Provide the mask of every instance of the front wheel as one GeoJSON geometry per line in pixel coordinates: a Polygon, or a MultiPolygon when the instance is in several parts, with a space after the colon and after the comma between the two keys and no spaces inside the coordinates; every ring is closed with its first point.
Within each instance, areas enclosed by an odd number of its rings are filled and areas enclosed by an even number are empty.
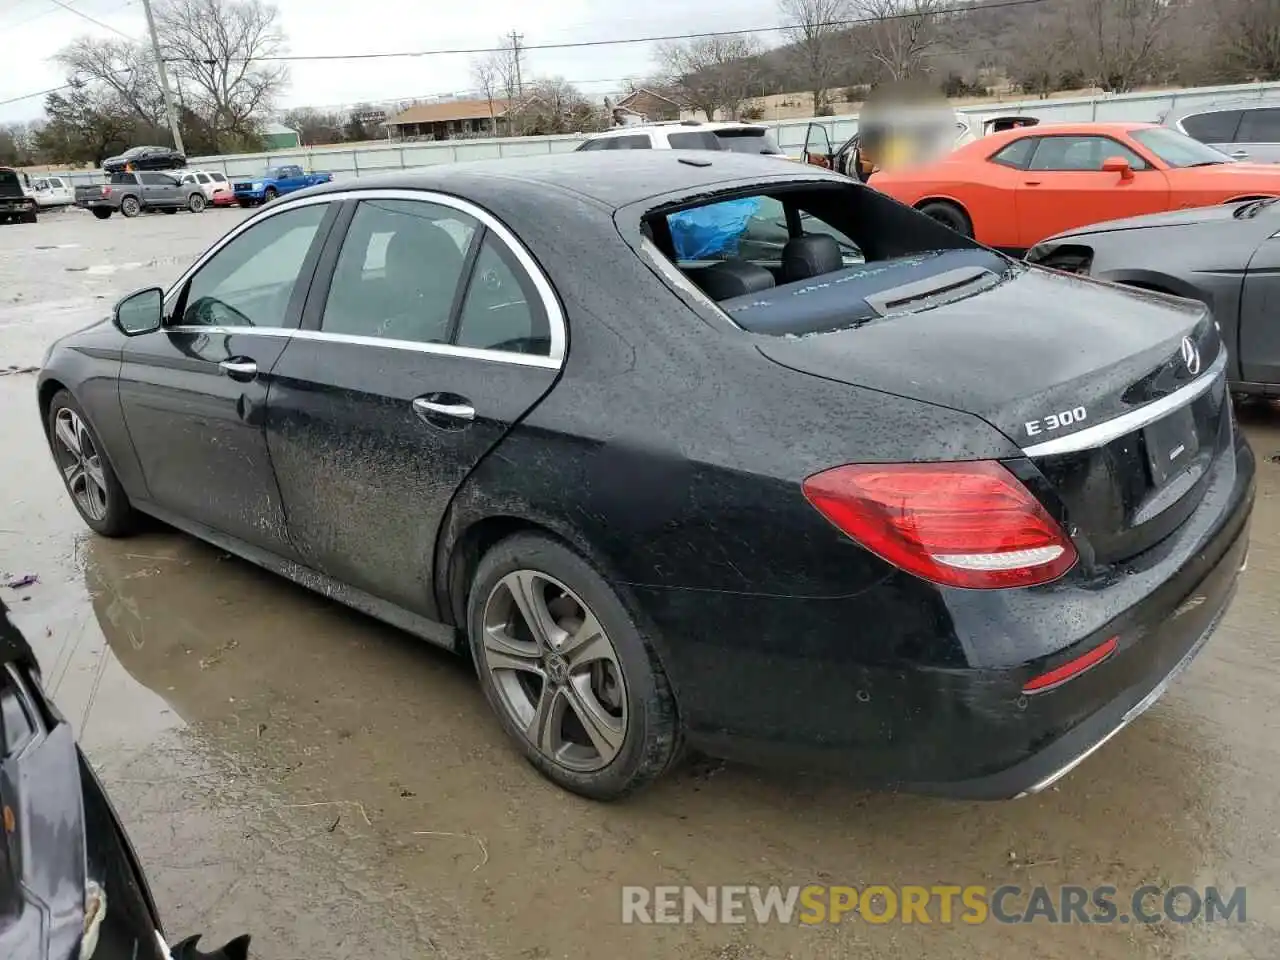
{"type": "Polygon", "coordinates": [[[193,194],[189,197],[188,204],[188,210],[192,213],[200,213],[205,210],[207,203],[205,196],[202,193],[198,194],[193,194]]]}
{"type": "Polygon", "coordinates": [[[268,203],[275,199],[278,195],[277,189],[269,187],[264,190],[264,203],[268,203]]]}
{"type": "Polygon", "coordinates": [[[46,425],[55,462],[76,508],[86,523],[101,535],[115,537],[133,532],[136,518],[128,499],[103,451],[101,442],[86,420],[80,407],[68,391],[60,390],[52,400],[46,425]]]}
{"type": "Polygon", "coordinates": [[[120,206],[120,212],[127,218],[132,218],[138,216],[142,208],[138,199],[132,196],[128,196],[122,199],[120,206]]]}
{"type": "Polygon", "coordinates": [[[967,214],[957,205],[947,201],[930,201],[916,208],[922,213],[965,237],[973,238],[973,226],[967,214]]]}
{"type": "Polygon", "coordinates": [[[30,212],[23,215],[22,222],[29,224],[34,224],[38,222],[38,216],[36,212],[30,212]]]}
{"type": "Polygon", "coordinates": [[[507,733],[531,764],[551,781],[575,793],[597,800],[619,799],[662,775],[679,755],[682,738],[674,697],[654,650],[614,589],[587,561],[555,540],[536,534],[520,534],[498,544],[481,559],[471,583],[467,619],[470,644],[485,695],[507,733]]]}

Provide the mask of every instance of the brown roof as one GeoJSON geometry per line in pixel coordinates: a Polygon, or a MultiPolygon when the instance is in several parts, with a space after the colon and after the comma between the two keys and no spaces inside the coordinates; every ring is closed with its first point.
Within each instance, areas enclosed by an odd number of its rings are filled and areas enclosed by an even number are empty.
{"type": "Polygon", "coordinates": [[[675,106],[679,106],[679,103],[671,98],[649,88],[642,87],[635,90],[626,96],[617,101],[617,106],[625,106],[628,102],[643,94],[662,100],[675,106]]]}
{"type": "Polygon", "coordinates": [[[511,102],[505,99],[493,99],[491,113],[489,100],[459,100],[435,103],[417,104],[385,121],[387,126],[475,119],[487,119],[492,116],[502,116],[508,109],[511,102]]]}

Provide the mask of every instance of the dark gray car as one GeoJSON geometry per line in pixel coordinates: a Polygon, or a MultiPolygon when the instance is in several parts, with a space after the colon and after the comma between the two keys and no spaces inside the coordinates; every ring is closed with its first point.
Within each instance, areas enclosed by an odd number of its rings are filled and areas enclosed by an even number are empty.
{"type": "Polygon", "coordinates": [[[1229,350],[1227,372],[1230,389],[1239,394],[1280,396],[1280,324],[1275,323],[1276,305],[1280,297],[1280,206],[1274,198],[1157,214],[1096,224],[1049,238],[1028,251],[1027,261],[1098,279],[1200,301],[1210,307],[1229,350]]]}
{"type": "Polygon", "coordinates": [[[107,219],[116,211],[127,217],[133,217],[145,210],[162,210],[167,213],[173,213],[180,209],[187,209],[194,213],[203,212],[207,205],[207,199],[198,183],[185,184],[180,181],[180,175],[156,172],[110,173],[106,183],[79,186],[75,187],[75,205],[90,210],[100,219],[107,219]]]}

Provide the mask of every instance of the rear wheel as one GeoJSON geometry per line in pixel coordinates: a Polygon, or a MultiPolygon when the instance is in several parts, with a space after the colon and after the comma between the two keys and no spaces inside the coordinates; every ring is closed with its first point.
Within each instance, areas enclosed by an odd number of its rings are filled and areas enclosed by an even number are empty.
{"type": "Polygon", "coordinates": [[[102,208],[93,208],[92,213],[95,217],[101,220],[107,219],[112,215],[112,211],[110,209],[102,208]]]}
{"type": "Polygon", "coordinates": [[[624,796],[660,776],[679,755],[682,739],[673,695],[653,649],[613,588],[587,561],[552,538],[523,533],[498,544],[481,559],[472,581],[467,608],[470,644],[484,692],[507,733],[536,770],[563,788],[593,799],[610,800],[624,796]]]}
{"type": "Polygon", "coordinates": [[[189,198],[187,206],[190,213],[200,213],[205,210],[207,203],[205,196],[201,193],[193,193],[189,198]]]}
{"type": "Polygon", "coordinates": [[[950,201],[929,201],[917,207],[920,212],[966,237],[973,238],[973,229],[971,221],[963,209],[950,201]]]}
{"type": "Polygon", "coordinates": [[[54,458],[74,505],[86,523],[95,531],[106,536],[121,536],[132,532],[136,518],[128,499],[102,449],[101,442],[85,419],[79,405],[68,391],[60,390],[53,398],[48,415],[47,428],[54,458]]]}
{"type": "Polygon", "coordinates": [[[137,217],[142,208],[138,198],[131,196],[127,196],[122,199],[120,206],[120,212],[127,218],[137,217]]]}

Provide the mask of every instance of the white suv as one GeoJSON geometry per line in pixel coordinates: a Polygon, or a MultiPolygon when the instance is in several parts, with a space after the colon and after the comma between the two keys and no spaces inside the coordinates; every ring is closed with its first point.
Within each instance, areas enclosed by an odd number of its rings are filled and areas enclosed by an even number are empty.
{"type": "Polygon", "coordinates": [[[785,156],[767,127],[740,122],[721,122],[673,121],[671,122],[618,127],[607,132],[588,137],[575,151],[626,149],[684,149],[726,151],[760,155],[785,156]]]}

